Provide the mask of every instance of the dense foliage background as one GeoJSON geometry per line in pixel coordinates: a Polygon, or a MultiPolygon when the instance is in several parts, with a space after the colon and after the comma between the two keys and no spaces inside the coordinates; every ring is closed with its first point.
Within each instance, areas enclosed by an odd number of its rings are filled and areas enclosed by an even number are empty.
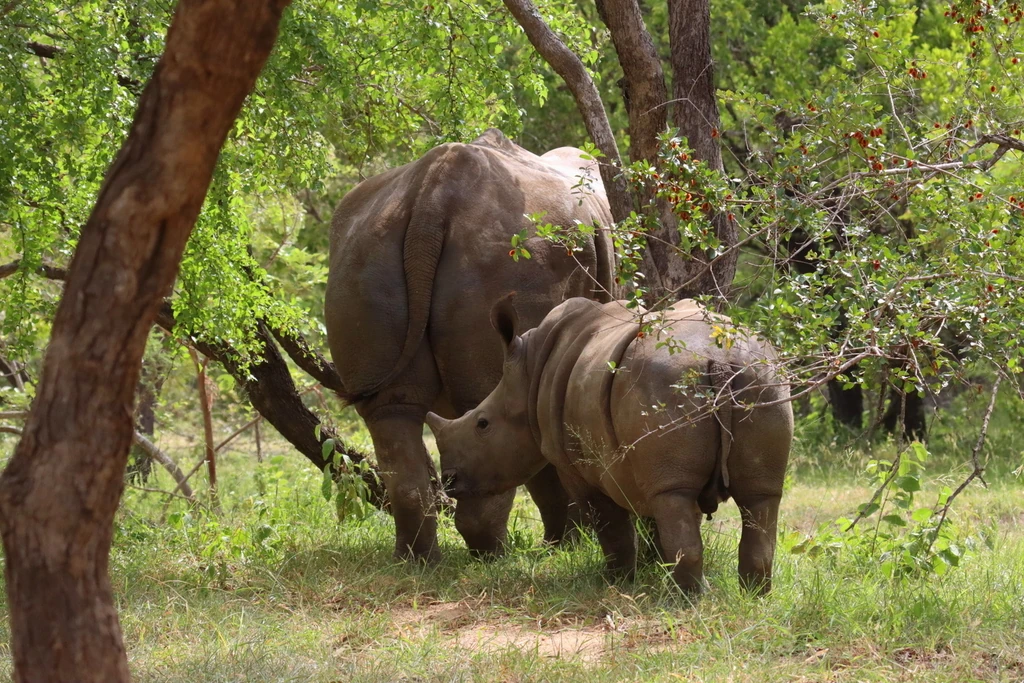
{"type": "MultiPolygon", "coordinates": [[[[873,460],[881,489],[859,512],[875,514],[882,491],[896,485],[904,507],[890,522],[927,530],[932,548],[957,481],[950,481],[929,516],[911,502],[928,453],[903,448],[928,430],[905,419],[908,409],[933,418],[960,392],[983,393],[939,474],[946,477],[957,458],[979,477],[989,452],[981,427],[989,394],[1003,388],[995,406],[1012,411],[1020,397],[1023,252],[1018,236],[1024,212],[1022,178],[1021,6],[1012,2],[827,2],[809,5],[723,0],[711,8],[726,177],[711,174],[687,154],[687,141],[666,135],[658,165],[634,164],[629,178],[674,205],[685,249],[703,248],[712,258],[738,248],[741,264],[727,312],[775,342],[799,393],[798,413],[822,443],[852,443],[867,450],[890,431],[903,446],[873,460]],[[708,211],[730,212],[743,226],[739,245],[723,245],[708,234],[708,211]],[[857,410],[834,416],[824,401],[858,394],[857,410]]],[[[470,139],[489,126],[499,127],[534,151],[587,142],[572,98],[498,3],[470,0],[444,3],[295,3],[288,12],[277,48],[230,136],[171,299],[176,323],[173,334],[154,332],[142,382],[154,398],[161,430],[174,431],[196,400],[188,350],[203,342],[231,349],[243,362],[258,362],[264,348],[255,325],[265,319],[323,346],[321,315],[330,209],[360,179],[415,158],[439,142],[470,139]]],[[[103,175],[127,130],[138,95],[161,52],[170,10],[166,3],[110,1],[6,4],[0,16],[0,112],[0,358],[17,374],[0,389],[0,404],[12,412],[27,405],[61,285],[51,271],[66,266],[103,175]]],[[[541,2],[541,15],[595,75],[614,129],[623,139],[626,122],[621,72],[595,8],[583,2],[541,2]]],[[[209,368],[218,419],[241,426],[251,416],[233,374],[209,368]]],[[[306,379],[299,389],[321,419],[359,441],[358,427],[316,383],[306,379]]],[[[644,17],[661,54],[668,50],[665,7],[652,3],[644,17]]],[[[634,259],[622,252],[622,277],[632,296],[650,305],[634,259]]],[[[619,246],[640,252],[646,227],[642,218],[618,229],[619,246]]],[[[1004,472],[1020,465],[1021,443],[1011,439],[997,452],[1004,472]]]]}
{"type": "MultiPolygon", "coordinates": [[[[1018,680],[1024,668],[1021,633],[1024,575],[1019,476],[1024,463],[1021,324],[1024,319],[1024,137],[1024,7],[1018,2],[714,0],[711,19],[725,174],[694,161],[689,142],[667,130],[656,162],[625,163],[638,212],[615,230],[624,297],[657,306],[639,257],[654,226],[641,197],[666,202],[679,224],[681,251],[701,250],[711,260],[739,252],[739,270],[727,301],[708,299],[774,343],[794,387],[797,430],[782,519],[774,594],[763,602],[739,592],[733,569],[738,522],[731,506],[705,528],[711,594],[695,606],[677,593],[664,566],[650,562],[634,587],[609,586],[600,577],[601,555],[593,539],[557,553],[539,549],[539,522],[521,499],[510,522],[511,556],[491,565],[472,562],[446,519],[442,532],[446,563],[429,569],[390,565],[391,521],[369,503],[369,469],[345,459],[346,478],[315,471],[246,402],[251,369],[269,362],[267,325],[323,350],[322,306],[331,210],[354,183],[448,141],[467,141],[493,125],[533,152],[588,142],[573,96],[497,0],[296,2],[287,11],[277,46],[229,139],[171,296],[174,330],[153,329],[139,388],[138,430],[194,478],[188,492],[137,451],[118,518],[111,564],[133,668],[144,680],[395,680],[397,672],[419,679],[614,680],[672,677],[684,670],[711,680],[1018,680]],[[585,634],[570,658],[520,638],[527,629],[585,634]],[[738,244],[720,244],[708,220],[713,213],[732,214],[741,226],[738,244]],[[202,490],[202,463],[212,447],[223,461],[218,496],[202,490]]],[[[66,267],[109,163],[126,136],[140,94],[160,55],[173,6],[152,0],[0,3],[0,457],[9,457],[34,389],[66,267]]],[[[621,150],[628,149],[626,82],[595,3],[555,0],[538,3],[541,16],[593,73],[621,150]]],[[[301,400],[322,422],[323,458],[344,458],[370,445],[361,423],[307,369],[287,360],[301,400]],[[338,438],[354,448],[333,455],[338,438]]],[[[643,17],[663,61],[670,52],[666,4],[647,2],[643,17]]],[[[0,672],[9,665],[0,643],[0,672]]]]}

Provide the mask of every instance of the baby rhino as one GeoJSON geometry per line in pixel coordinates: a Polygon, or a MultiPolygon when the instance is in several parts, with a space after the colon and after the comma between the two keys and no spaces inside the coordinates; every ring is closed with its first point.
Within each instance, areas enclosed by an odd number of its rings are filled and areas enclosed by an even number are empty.
{"type": "Polygon", "coordinates": [[[685,299],[666,311],[639,316],[619,302],[602,304],[582,298],[569,299],[551,311],[538,327],[520,334],[512,298],[497,302],[490,320],[504,342],[503,376],[497,387],[477,408],[452,421],[430,413],[427,422],[437,438],[445,482],[452,497],[494,495],[524,483],[551,462],[572,497],[588,505],[610,572],[632,576],[636,563],[636,542],[632,514],[654,518],[664,559],[675,562],[674,577],[683,590],[698,591],[703,586],[701,518],[731,496],[740,508],[743,526],[739,550],[739,578],[746,587],[759,591],[770,590],[778,511],[793,430],[789,388],[774,369],[774,352],[768,344],[732,326],[731,321],[685,299]]]}

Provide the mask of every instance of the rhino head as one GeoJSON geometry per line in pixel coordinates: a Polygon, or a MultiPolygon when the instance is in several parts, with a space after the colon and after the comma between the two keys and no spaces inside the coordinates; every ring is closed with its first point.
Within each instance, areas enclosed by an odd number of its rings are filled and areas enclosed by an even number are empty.
{"type": "Polygon", "coordinates": [[[510,296],[496,303],[491,312],[491,324],[501,337],[504,350],[503,375],[497,387],[476,407],[455,420],[448,420],[430,412],[425,419],[436,438],[441,458],[442,478],[447,493],[455,498],[485,496],[504,492],[525,483],[541,470],[546,463],[530,426],[528,404],[530,382],[527,364],[528,335],[522,337],[517,334],[518,318],[510,296]]]}

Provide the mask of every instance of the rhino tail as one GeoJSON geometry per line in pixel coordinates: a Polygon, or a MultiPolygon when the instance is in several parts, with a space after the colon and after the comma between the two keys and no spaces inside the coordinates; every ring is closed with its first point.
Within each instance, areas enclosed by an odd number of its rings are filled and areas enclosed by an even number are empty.
{"type": "Polygon", "coordinates": [[[720,428],[720,447],[713,474],[698,497],[698,505],[702,512],[710,517],[717,509],[719,503],[728,499],[730,482],[728,462],[733,440],[733,400],[731,384],[733,373],[729,365],[713,361],[709,362],[708,373],[713,391],[713,415],[720,428]]]}
{"type": "Polygon", "coordinates": [[[465,145],[451,145],[444,155],[435,160],[419,182],[403,243],[403,267],[406,283],[407,325],[406,334],[399,357],[388,372],[370,386],[360,390],[357,399],[369,398],[399,375],[412,361],[425,334],[429,320],[435,276],[446,237],[448,220],[446,213],[450,205],[451,183],[446,182],[445,170],[452,166],[447,157],[455,149],[465,145]]]}

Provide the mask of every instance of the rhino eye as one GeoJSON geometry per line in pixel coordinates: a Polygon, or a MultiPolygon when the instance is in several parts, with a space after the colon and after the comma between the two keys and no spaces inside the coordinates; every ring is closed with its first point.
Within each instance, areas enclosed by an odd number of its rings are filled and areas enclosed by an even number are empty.
{"type": "Polygon", "coordinates": [[[483,417],[478,419],[477,424],[478,429],[482,430],[487,428],[490,425],[487,419],[483,417]]]}

